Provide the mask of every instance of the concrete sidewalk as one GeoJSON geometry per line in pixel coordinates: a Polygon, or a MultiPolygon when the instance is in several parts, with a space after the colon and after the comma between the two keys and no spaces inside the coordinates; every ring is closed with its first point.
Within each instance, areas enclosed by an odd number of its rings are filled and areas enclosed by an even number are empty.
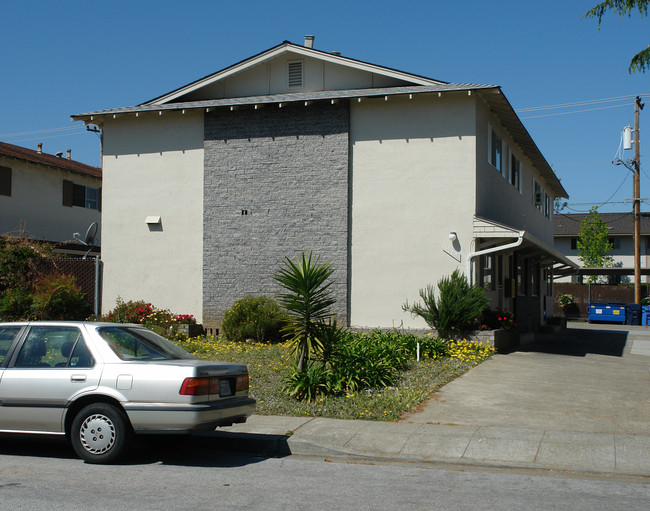
{"type": "Polygon", "coordinates": [[[650,477],[650,327],[570,323],[568,330],[561,334],[545,335],[509,354],[497,355],[446,386],[433,396],[421,410],[406,417],[399,423],[271,416],[252,416],[246,424],[220,429],[209,435],[226,448],[270,455],[292,454],[331,457],[339,456],[374,459],[631,475],[650,477]]]}

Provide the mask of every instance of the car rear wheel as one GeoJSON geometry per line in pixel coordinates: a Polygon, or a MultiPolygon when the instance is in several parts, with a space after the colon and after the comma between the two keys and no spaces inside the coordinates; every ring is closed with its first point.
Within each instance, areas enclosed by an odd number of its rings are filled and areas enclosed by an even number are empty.
{"type": "Polygon", "coordinates": [[[112,463],[124,454],[130,439],[130,431],[128,420],[123,412],[115,406],[107,403],[94,403],[83,408],[74,418],[71,429],[71,439],[72,445],[77,455],[89,463],[112,463]]]}

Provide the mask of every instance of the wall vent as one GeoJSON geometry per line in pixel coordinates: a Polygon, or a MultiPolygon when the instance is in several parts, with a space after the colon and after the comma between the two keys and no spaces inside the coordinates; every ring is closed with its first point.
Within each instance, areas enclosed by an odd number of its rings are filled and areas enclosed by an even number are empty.
{"type": "Polygon", "coordinates": [[[288,63],[288,86],[291,88],[303,88],[303,61],[293,61],[288,63]]]}

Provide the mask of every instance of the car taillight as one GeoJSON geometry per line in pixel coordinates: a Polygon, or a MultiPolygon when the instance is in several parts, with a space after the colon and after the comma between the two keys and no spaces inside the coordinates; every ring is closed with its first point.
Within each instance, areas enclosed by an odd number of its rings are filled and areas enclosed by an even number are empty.
{"type": "Polygon", "coordinates": [[[244,374],[237,377],[236,384],[236,391],[248,390],[249,388],[249,376],[248,374],[244,374]]]}
{"type": "Polygon", "coordinates": [[[192,396],[209,395],[213,387],[213,380],[216,380],[216,393],[218,393],[219,382],[217,378],[194,378],[186,378],[183,383],[180,390],[180,395],[194,395],[192,396]]]}
{"type": "MultiPolygon", "coordinates": [[[[180,390],[180,395],[200,396],[203,395],[220,395],[224,397],[232,394],[232,390],[227,390],[230,389],[228,381],[231,378],[224,378],[222,387],[220,378],[212,377],[191,377],[184,380],[180,390]]],[[[245,374],[236,377],[236,391],[249,390],[249,375],[245,374]]]]}

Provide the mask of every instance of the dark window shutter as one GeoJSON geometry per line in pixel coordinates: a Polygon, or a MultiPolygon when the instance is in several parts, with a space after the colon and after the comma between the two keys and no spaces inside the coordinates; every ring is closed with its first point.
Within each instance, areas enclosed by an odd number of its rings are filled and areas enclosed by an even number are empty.
{"type": "Polygon", "coordinates": [[[85,186],[75,184],[73,190],[73,206],[84,207],[86,206],[85,201],[85,186]]]}
{"type": "Polygon", "coordinates": [[[101,186],[98,190],[98,211],[101,212],[102,204],[102,190],[101,186]]]}
{"type": "Polygon", "coordinates": [[[0,167],[0,195],[11,196],[12,188],[12,169],[8,167],[0,167]]]}
{"type": "Polygon", "coordinates": [[[72,207],[73,205],[74,184],[70,181],[64,180],[63,183],[63,206],[72,207]]]}

